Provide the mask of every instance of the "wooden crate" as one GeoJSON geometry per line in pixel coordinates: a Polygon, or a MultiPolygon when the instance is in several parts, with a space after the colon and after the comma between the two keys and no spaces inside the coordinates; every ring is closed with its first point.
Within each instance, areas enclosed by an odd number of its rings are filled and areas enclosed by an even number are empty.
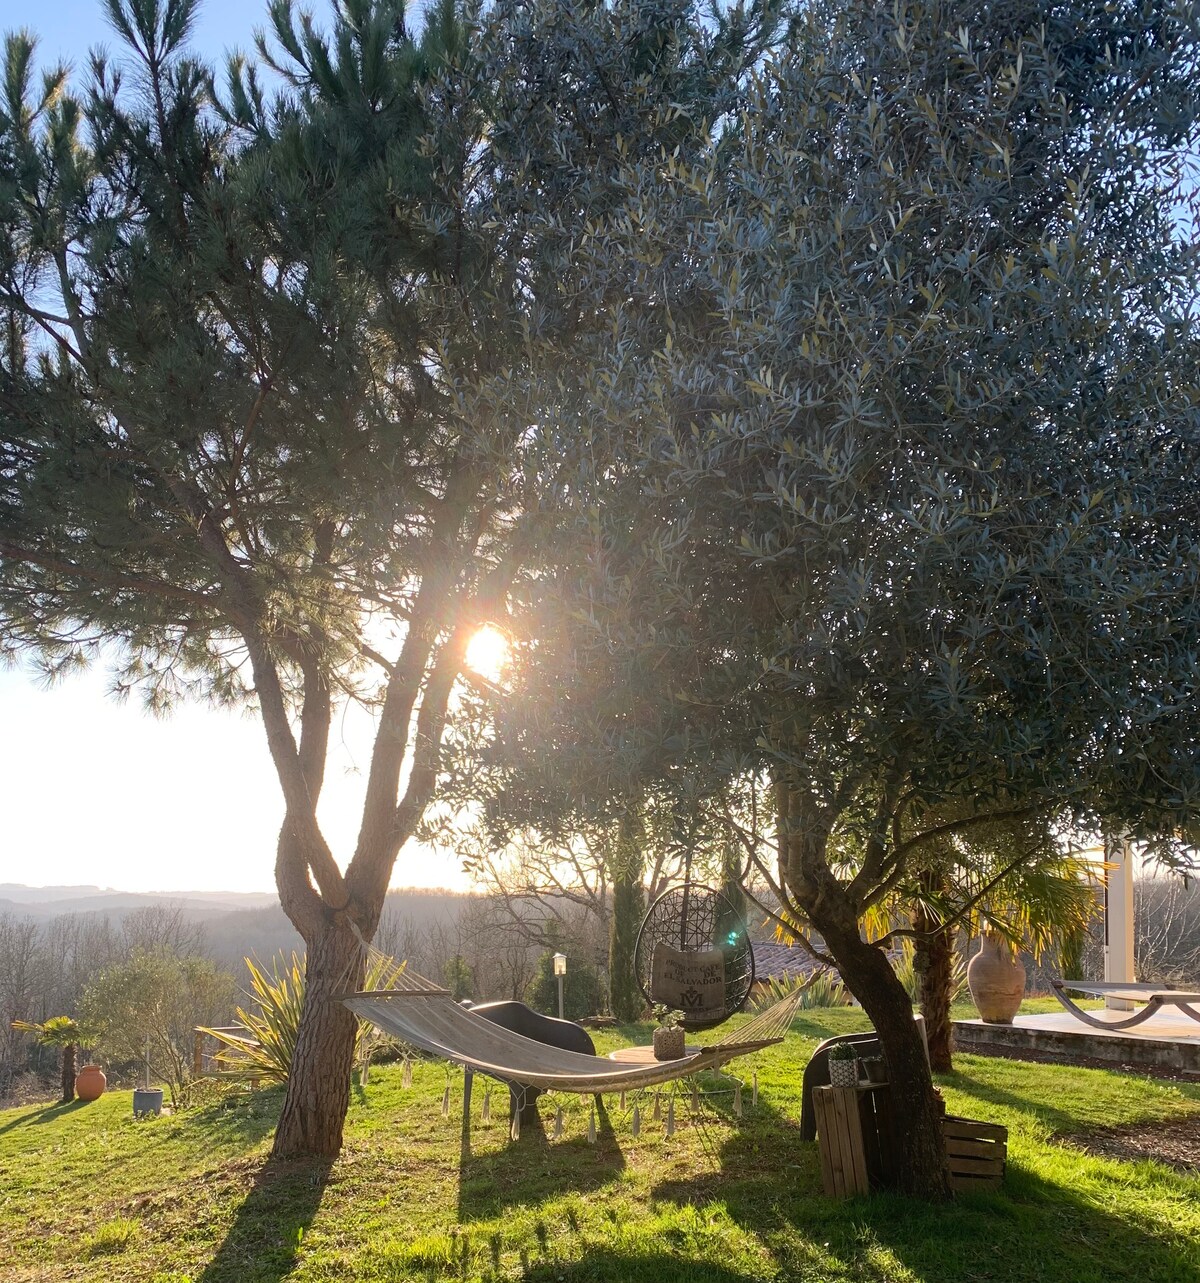
{"type": "Polygon", "coordinates": [[[816,1087],[813,1092],[823,1184],[829,1197],[847,1197],[890,1185],[893,1181],[895,1162],[889,1087],[885,1084],[860,1085],[854,1088],[816,1087]]]}
{"type": "Polygon", "coordinates": [[[1007,1154],[1007,1128],[1002,1125],[947,1115],[942,1122],[950,1173],[951,1188],[957,1192],[970,1192],[1000,1188],[1005,1173],[1007,1154]]]}
{"type": "Polygon", "coordinates": [[[817,1087],[813,1093],[823,1185],[827,1197],[842,1198],[869,1192],[866,1158],[856,1090],[851,1088],[817,1087]]]}

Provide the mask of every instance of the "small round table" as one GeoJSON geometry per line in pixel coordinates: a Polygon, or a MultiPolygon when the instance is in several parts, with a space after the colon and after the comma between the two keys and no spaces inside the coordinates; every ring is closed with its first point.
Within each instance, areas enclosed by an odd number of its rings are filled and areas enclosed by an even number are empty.
{"type": "MultiPolygon", "coordinates": [[[[609,1053],[607,1058],[621,1063],[636,1066],[652,1065],[658,1063],[667,1064],[672,1062],[656,1060],[652,1044],[620,1048],[609,1053]]],[[[703,1049],[697,1045],[687,1045],[685,1049],[685,1057],[694,1055],[703,1049]]]]}

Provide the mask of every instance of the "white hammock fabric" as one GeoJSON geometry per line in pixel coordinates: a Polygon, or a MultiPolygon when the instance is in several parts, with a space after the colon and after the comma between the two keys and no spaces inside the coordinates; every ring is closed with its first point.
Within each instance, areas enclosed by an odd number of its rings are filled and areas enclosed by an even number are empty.
{"type": "Polygon", "coordinates": [[[389,1035],[468,1070],[514,1085],[582,1094],[634,1091],[717,1067],[733,1059],[781,1042],[799,1005],[801,990],[795,991],[741,1027],[733,1037],[702,1048],[679,1059],[636,1066],[603,1057],[561,1050],[503,1028],[455,1002],[449,991],[407,970],[393,990],[356,993],[341,999],[348,1008],[389,1035]]]}

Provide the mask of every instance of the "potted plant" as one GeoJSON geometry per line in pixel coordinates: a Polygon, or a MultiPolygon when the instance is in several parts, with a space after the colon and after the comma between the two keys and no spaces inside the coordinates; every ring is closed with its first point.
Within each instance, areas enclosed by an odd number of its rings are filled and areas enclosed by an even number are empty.
{"type": "Polygon", "coordinates": [[[682,1058],[685,1053],[685,1032],[682,1025],[680,1013],[663,1005],[655,1005],[654,1014],[659,1023],[653,1034],[653,1051],[656,1060],[664,1061],[682,1058]]]}
{"type": "Polygon", "coordinates": [[[837,1043],[828,1051],[828,1066],[831,1086],[836,1087],[852,1088],[857,1085],[859,1076],[857,1055],[853,1043],[837,1043]]]}
{"type": "Polygon", "coordinates": [[[874,1084],[883,1084],[887,1082],[886,1061],[882,1055],[873,1055],[865,1057],[860,1057],[859,1063],[863,1076],[867,1082],[874,1084]]]}
{"type": "Polygon", "coordinates": [[[161,1115],[164,1091],[160,1088],[156,1089],[150,1087],[151,1077],[150,1052],[151,1041],[147,1035],[145,1049],[145,1074],[144,1087],[135,1089],[133,1093],[133,1112],[136,1120],[161,1115]]]}

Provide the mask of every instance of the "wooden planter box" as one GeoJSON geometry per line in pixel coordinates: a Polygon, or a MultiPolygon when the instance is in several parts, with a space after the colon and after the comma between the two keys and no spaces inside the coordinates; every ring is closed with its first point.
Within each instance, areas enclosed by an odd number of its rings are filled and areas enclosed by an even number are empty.
{"type": "Polygon", "coordinates": [[[947,1115],[942,1122],[950,1171],[951,1188],[956,1192],[969,1192],[998,1189],[1003,1181],[1007,1156],[1007,1128],[1002,1125],[947,1115]]]}

